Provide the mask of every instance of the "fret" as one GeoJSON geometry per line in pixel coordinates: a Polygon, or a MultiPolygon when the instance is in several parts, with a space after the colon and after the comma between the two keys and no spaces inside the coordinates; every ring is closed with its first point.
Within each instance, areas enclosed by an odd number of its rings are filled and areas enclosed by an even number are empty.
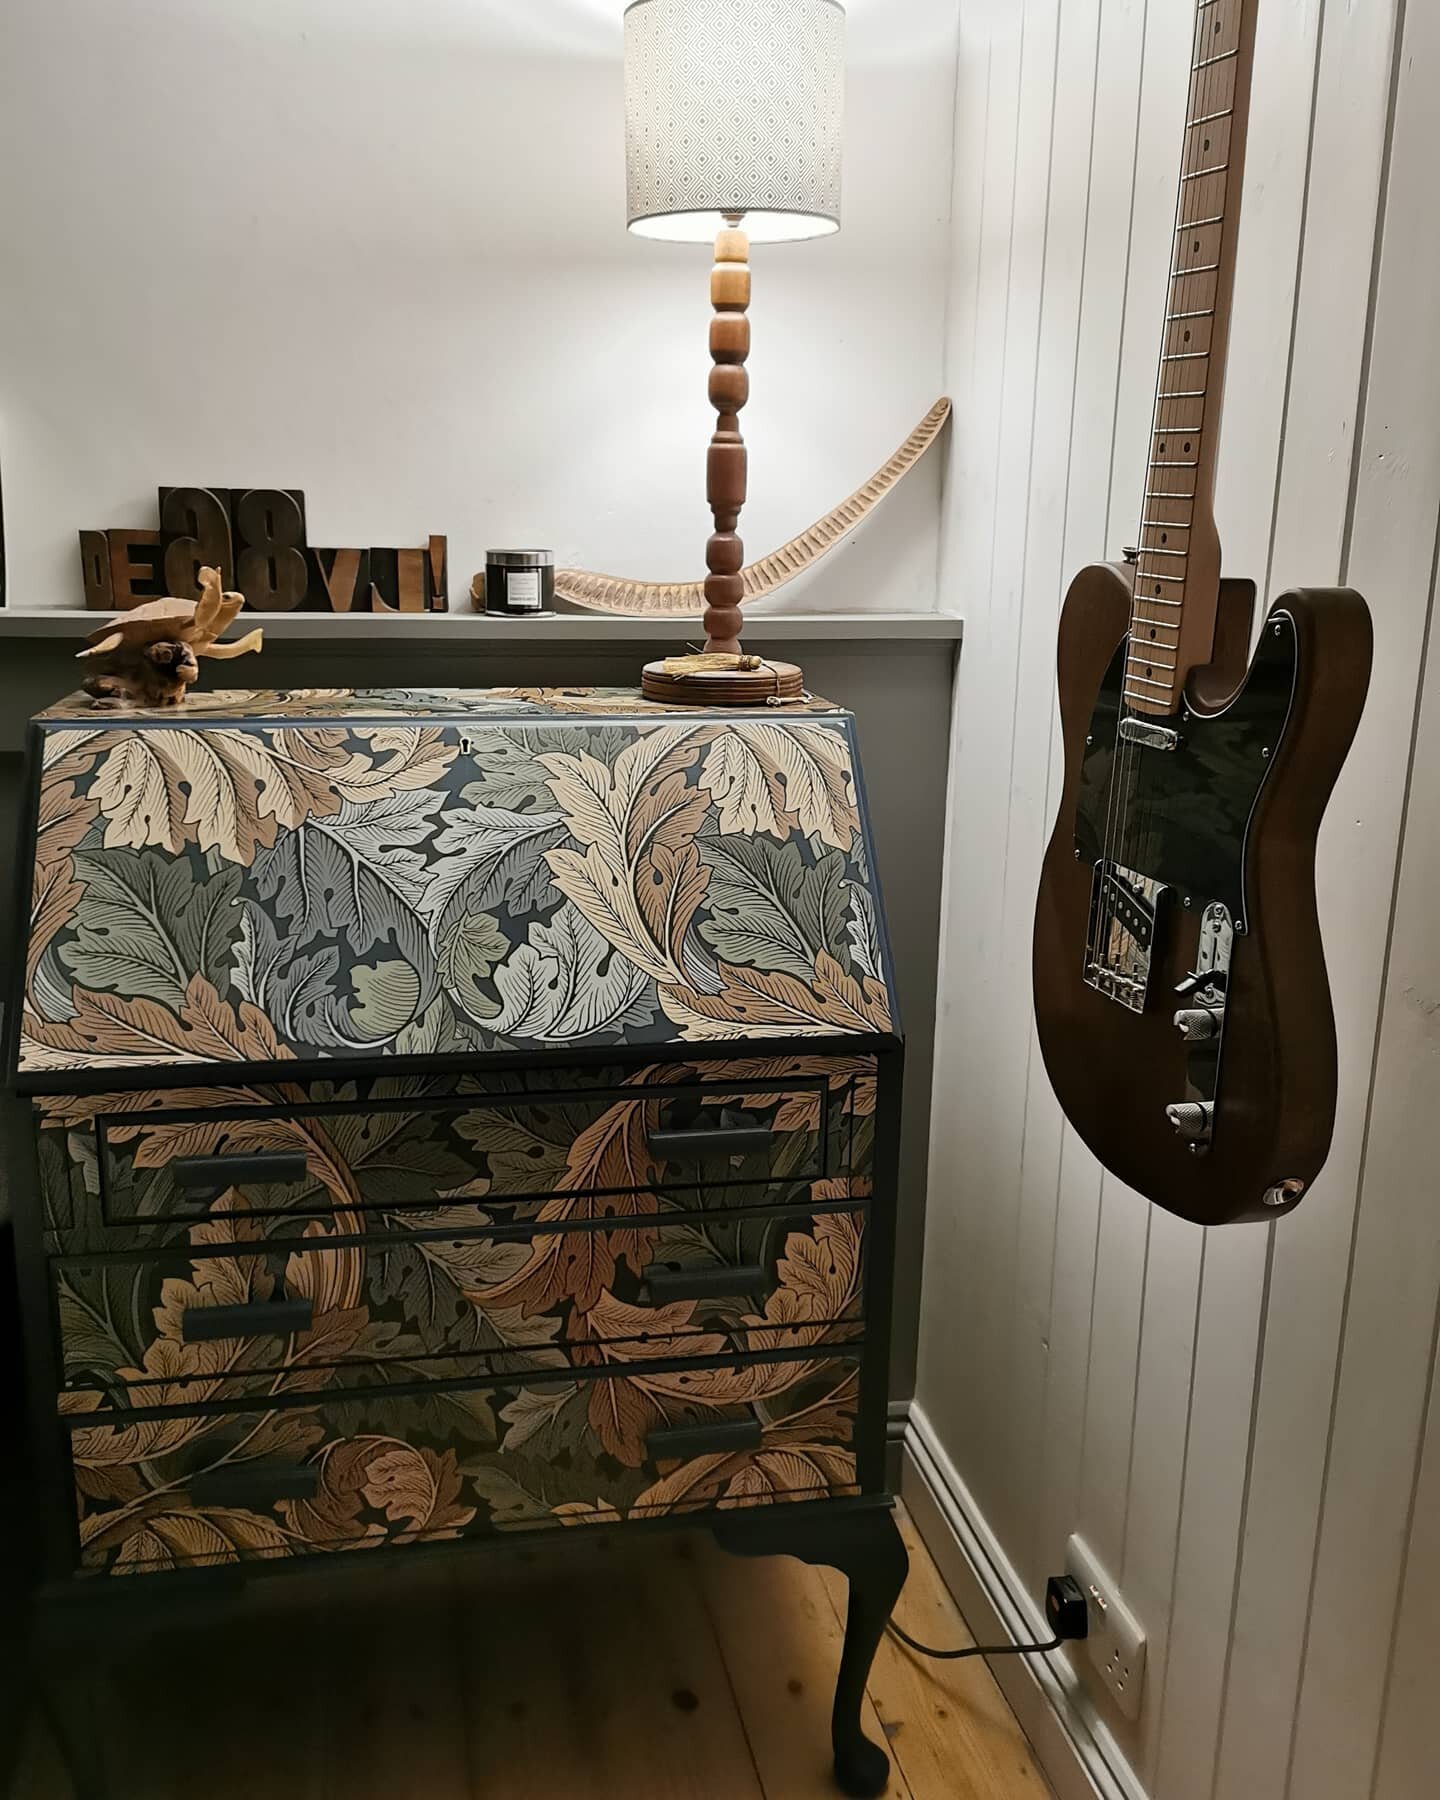
{"type": "Polygon", "coordinates": [[[1215,308],[1206,308],[1166,313],[1166,322],[1189,318],[1212,317],[1214,313],[1215,308]]]}
{"type": "Polygon", "coordinates": [[[1141,557],[1149,556],[1186,557],[1189,553],[1184,550],[1173,550],[1165,548],[1143,546],[1138,550],[1141,557]]]}
{"type": "Polygon", "coordinates": [[[1203,265],[1181,266],[1170,269],[1171,278],[1182,276],[1202,274],[1215,271],[1220,267],[1219,262],[1203,265]]]}
{"type": "Polygon", "coordinates": [[[1184,604],[1180,601],[1168,599],[1155,596],[1136,596],[1136,603],[1151,606],[1159,606],[1179,609],[1184,604]]]}
{"type": "MultiPolygon", "coordinates": [[[[1142,517],[1141,523],[1143,528],[1186,531],[1190,529],[1189,524],[1182,521],[1166,520],[1156,520],[1142,517]]],[[[1192,498],[1190,495],[1183,498],[1192,498]]]]}
{"type": "Polygon", "coordinates": [[[1172,584],[1184,585],[1184,576],[1163,576],[1151,571],[1146,573],[1146,579],[1172,584]]]}
{"type": "Polygon", "coordinates": [[[1196,72],[1234,58],[1238,55],[1238,50],[1233,48],[1202,60],[1191,65],[1191,73],[1196,72]]]}
{"type": "Polygon", "coordinates": [[[1228,107],[1188,120],[1187,129],[1192,129],[1198,126],[1220,119],[1233,116],[1233,107],[1228,107]]]}
{"type": "MultiPolygon", "coordinates": [[[[1205,398],[1207,390],[1204,388],[1196,390],[1162,390],[1157,394],[1157,399],[1161,400],[1183,398],[1205,398]]],[[[1172,426],[1172,430],[1177,428],[1172,426]]],[[[1178,429],[1186,429],[1182,427],[1178,429]]]]}
{"type": "Polygon", "coordinates": [[[1210,351],[1192,351],[1194,352],[1168,353],[1162,355],[1161,362],[1168,362],[1181,360],[1202,359],[1209,357],[1210,351]]]}
{"type": "Polygon", "coordinates": [[[1182,182],[1188,182],[1199,179],[1209,175],[1223,173],[1229,168],[1229,161],[1185,174],[1181,178],[1182,182]]]}
{"type": "Polygon", "coordinates": [[[1127,656],[1127,663],[1144,668],[1147,672],[1146,676],[1133,678],[1139,680],[1150,680],[1150,672],[1158,667],[1163,673],[1173,674],[1177,666],[1174,662],[1167,663],[1137,650],[1127,656]]]}
{"type": "Polygon", "coordinates": [[[1191,221],[1181,221],[1175,228],[1175,235],[1187,230],[1204,228],[1212,225],[1223,224],[1225,215],[1223,213],[1191,221]]]}
{"type": "Polygon", "coordinates": [[[1172,683],[1159,682],[1144,677],[1134,676],[1126,676],[1126,687],[1133,685],[1140,685],[1152,687],[1164,692],[1170,692],[1172,688],[1172,683]]]}

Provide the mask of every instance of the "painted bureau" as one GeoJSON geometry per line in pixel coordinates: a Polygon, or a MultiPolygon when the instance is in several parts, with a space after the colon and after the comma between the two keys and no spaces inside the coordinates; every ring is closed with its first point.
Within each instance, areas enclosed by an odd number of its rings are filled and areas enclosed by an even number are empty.
{"type": "MultiPolygon", "coordinates": [[[[862,1684],[906,1569],[884,1479],[887,1344],[901,1048],[852,717],[827,703],[716,714],[651,705],[621,690],[247,692],[196,695],[181,709],[109,712],[78,696],[32,721],[22,870],[29,932],[8,1017],[17,1208],[49,1600],[103,1636],[118,1596],[274,1572],[356,1550],[386,1557],[528,1533],[705,1526],[736,1553],[788,1553],[844,1569],[852,1594],[833,1722],[837,1781],[850,1794],[882,1792],[887,1758],[859,1730],[862,1684]]],[[[103,1772],[78,1756],[81,1783],[100,1793],[103,1772]]]]}

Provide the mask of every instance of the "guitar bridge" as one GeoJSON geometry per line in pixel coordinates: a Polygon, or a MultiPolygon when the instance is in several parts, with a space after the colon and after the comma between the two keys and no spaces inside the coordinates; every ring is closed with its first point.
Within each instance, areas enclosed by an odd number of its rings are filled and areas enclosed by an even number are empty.
{"type": "Polygon", "coordinates": [[[1147,1003],[1163,909],[1171,891],[1168,885],[1104,859],[1095,867],[1084,969],[1085,983],[1135,1013],[1143,1012],[1147,1003]]]}

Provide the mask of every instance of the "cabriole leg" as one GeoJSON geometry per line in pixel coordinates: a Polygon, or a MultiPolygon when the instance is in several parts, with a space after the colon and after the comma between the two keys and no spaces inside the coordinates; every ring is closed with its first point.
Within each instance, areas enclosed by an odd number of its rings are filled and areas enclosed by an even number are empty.
{"type": "Polygon", "coordinates": [[[863,1800],[885,1793],[890,1762],[883,1748],[864,1736],[860,1722],[861,1707],[874,1655],[908,1574],[908,1552],[889,1509],[786,1522],[778,1507],[770,1517],[718,1523],[714,1529],[717,1542],[730,1553],[755,1556],[788,1554],[806,1562],[834,1567],[846,1576],[850,1587],[847,1622],[832,1714],[832,1740],[836,1784],[844,1794],[863,1800]]]}

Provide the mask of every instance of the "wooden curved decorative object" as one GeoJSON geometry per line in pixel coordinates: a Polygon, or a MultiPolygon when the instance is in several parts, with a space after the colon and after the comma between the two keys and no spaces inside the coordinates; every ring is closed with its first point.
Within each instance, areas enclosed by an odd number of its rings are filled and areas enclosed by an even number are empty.
{"type": "MultiPolygon", "coordinates": [[[[899,484],[937,440],[950,416],[951,400],[940,398],[889,460],[845,501],[779,549],[739,571],[744,603],[768,597],[813,565],[848,534],[899,484]]],[[[556,571],[556,595],[584,609],[617,614],[699,618],[707,603],[705,582],[668,583],[642,581],[572,569],[556,571]]]]}

